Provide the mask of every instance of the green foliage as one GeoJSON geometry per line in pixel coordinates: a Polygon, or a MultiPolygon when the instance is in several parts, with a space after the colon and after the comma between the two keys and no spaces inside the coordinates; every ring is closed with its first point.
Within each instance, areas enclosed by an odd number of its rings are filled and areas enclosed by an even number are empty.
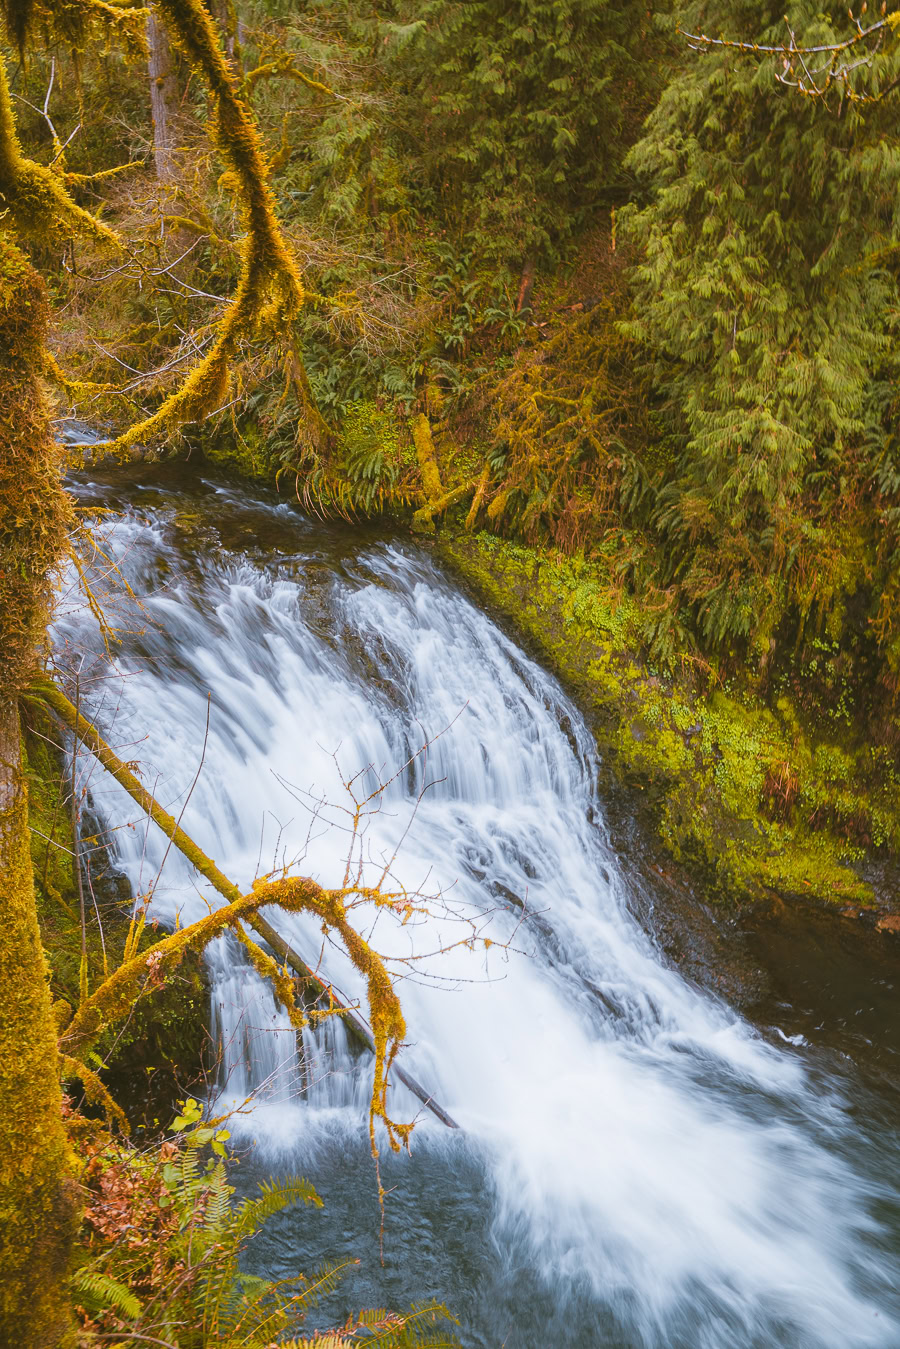
{"type": "Polygon", "coordinates": [[[900,775],[890,751],[848,744],[845,727],[809,727],[791,689],[770,706],[746,678],[723,678],[723,672],[682,649],[677,673],[667,677],[635,657],[644,623],[641,603],[617,587],[612,556],[587,561],[501,541],[487,533],[442,541],[444,553],[499,611],[512,618],[585,700],[607,771],[643,796],[662,842],[672,856],[704,871],[721,893],[756,899],[770,886],[788,894],[867,906],[874,902],[871,888],[853,869],[869,847],[900,848],[900,775]]]}
{"type": "Polygon", "coordinates": [[[322,1202],[313,1187],[300,1176],[260,1185],[258,1195],[235,1202],[226,1171],[227,1131],[218,1120],[205,1121],[200,1103],[188,1097],[171,1127],[176,1138],[143,1153],[107,1139],[88,1147],[88,1261],[72,1276],[72,1289],[79,1307],[84,1348],[120,1336],[139,1345],[176,1342],[181,1349],[269,1349],[274,1344],[348,1346],[358,1344],[400,1349],[431,1345],[456,1346],[455,1338],[433,1332],[432,1325],[449,1315],[436,1302],[412,1308],[411,1313],[362,1312],[333,1335],[285,1340],[297,1332],[307,1312],[334,1289],[347,1262],[276,1282],[247,1273],[241,1266],[242,1253],[265,1222],[295,1202],[320,1207],[322,1202]]]}
{"type": "Polygon", "coordinates": [[[421,164],[427,187],[459,238],[470,241],[478,254],[518,273],[525,259],[553,259],[604,194],[615,188],[628,124],[639,116],[649,83],[657,76],[651,63],[637,57],[649,39],[647,6],[598,0],[518,0],[501,6],[485,0],[430,0],[425,5],[394,4],[395,21],[381,25],[389,66],[406,84],[407,125],[421,137],[421,164]]]}
{"type": "Polygon", "coordinates": [[[141,1303],[128,1287],[113,1277],[98,1270],[85,1269],[78,1272],[72,1279],[73,1290],[89,1311],[98,1313],[110,1310],[134,1321],[141,1315],[141,1303]]]}
{"type": "Polygon", "coordinates": [[[378,499],[396,487],[400,474],[397,429],[395,420],[371,404],[355,403],[346,408],[342,426],[345,449],[347,478],[356,490],[359,503],[365,512],[371,513],[378,499]]]}
{"type": "MultiPolygon", "coordinates": [[[[676,452],[647,514],[659,544],[643,568],[692,619],[707,648],[767,651],[785,621],[801,634],[808,621],[814,630],[834,616],[865,572],[887,571],[881,512],[896,505],[892,450],[879,385],[892,359],[900,164],[895,110],[889,105],[844,107],[841,117],[777,84],[770,63],[727,49],[686,55],[683,71],[669,83],[627,163],[645,185],[647,204],[622,213],[622,230],[640,251],[632,273],[636,314],[626,331],[643,344],[676,452]]],[[[783,40],[783,9],[759,0],[693,6],[678,18],[683,29],[745,36],[762,43],[783,40]]],[[[813,4],[800,0],[787,13],[799,41],[822,44],[836,32],[813,4]]],[[[900,44],[881,77],[900,73],[900,44]]]]}
{"type": "Polygon", "coordinates": [[[513,528],[528,541],[551,541],[569,553],[597,545],[606,530],[617,530],[624,509],[635,510],[649,489],[648,473],[641,459],[652,432],[640,386],[633,373],[634,348],[617,329],[617,319],[625,303],[623,276],[607,235],[594,240],[597,258],[591,278],[592,295],[587,311],[581,298],[566,316],[541,332],[541,341],[525,340],[507,370],[488,372],[479,390],[491,438],[488,460],[494,479],[486,516],[496,527],[513,528]]]}

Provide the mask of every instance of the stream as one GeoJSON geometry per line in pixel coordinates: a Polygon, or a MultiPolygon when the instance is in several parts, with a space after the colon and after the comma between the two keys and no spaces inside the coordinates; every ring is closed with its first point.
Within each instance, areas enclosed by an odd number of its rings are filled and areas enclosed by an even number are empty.
{"type": "MultiPolygon", "coordinates": [[[[462,1127],[448,1131],[399,1085],[389,1095],[394,1118],[418,1118],[409,1155],[381,1154],[387,1203],[381,1264],[376,1184],[365,1125],[372,1061],[349,1046],[340,1020],[303,1033],[301,1053],[285,1016],[230,936],[208,950],[216,1047],[215,1108],[233,1107],[234,1184],[247,1191],[264,1177],[301,1173],[316,1185],[325,1207],[289,1210],[271,1221],[250,1248],[252,1270],[280,1278],[326,1261],[359,1260],[305,1327],[335,1325],[360,1306],[404,1306],[436,1296],[457,1316],[466,1347],[596,1346],[600,1349],[898,1349],[900,1345],[900,1116],[896,1092],[861,1073],[850,1056],[783,1027],[760,1027],[674,969],[638,915],[636,867],[611,838],[597,790],[596,748],[582,717],[555,679],[527,657],[424,551],[408,540],[326,524],[257,489],[194,473],[129,482],[99,474],[74,486],[84,507],[113,510],[98,526],[140,603],[121,594],[106,610],[122,641],[107,658],[93,615],[67,590],[55,626],[57,658],[122,759],[139,760],[146,785],[241,888],[283,865],[340,886],[347,862],[369,884],[389,868],[388,888],[425,897],[404,923],[383,907],[356,910],[357,925],[392,962],[409,1030],[401,1060],[462,1127]],[[370,800],[353,835],[353,797],[370,800]]],[[[152,890],[152,914],[167,925],[192,921],[220,902],[110,778],[82,757],[80,770],[136,895],[152,890]]],[[[353,1001],[362,993],[357,974],[311,918],[267,910],[280,932],[353,1001]]],[[[92,570],[101,593],[108,567],[99,555],[92,570]]]]}

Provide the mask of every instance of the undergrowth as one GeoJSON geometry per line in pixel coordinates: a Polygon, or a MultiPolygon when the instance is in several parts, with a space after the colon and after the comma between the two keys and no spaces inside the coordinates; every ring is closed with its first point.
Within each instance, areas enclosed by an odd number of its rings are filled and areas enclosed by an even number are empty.
{"type": "Polygon", "coordinates": [[[401,1314],[380,1310],[362,1311],[329,1332],[301,1333],[306,1315],[333,1290],[350,1262],[326,1263],[314,1271],[275,1281],[246,1273],[241,1257],[267,1220],[291,1205],[323,1206],[314,1188],[300,1176],[260,1185],[257,1195],[236,1201],[227,1170],[229,1132],[224,1119],[205,1119],[199,1102],[187,1097],[165,1140],[142,1150],[110,1135],[103,1127],[67,1110],[70,1128],[80,1151],[85,1208],[76,1268],[70,1282],[78,1322],[77,1349],[99,1349],[100,1344],[172,1345],[180,1349],[283,1349],[352,1349],[364,1346],[392,1349],[458,1345],[455,1337],[442,1327],[453,1320],[441,1305],[429,1301],[401,1314]]]}

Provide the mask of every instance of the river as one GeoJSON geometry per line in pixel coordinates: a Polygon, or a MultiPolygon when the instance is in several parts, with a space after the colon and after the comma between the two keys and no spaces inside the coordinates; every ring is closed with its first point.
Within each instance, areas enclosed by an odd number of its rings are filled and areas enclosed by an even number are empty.
{"type": "MultiPolygon", "coordinates": [[[[361,927],[393,962],[410,1034],[402,1061],[462,1126],[448,1131],[400,1087],[390,1094],[395,1117],[419,1118],[409,1155],[383,1157],[387,1193],[383,1265],[379,1257],[379,1214],[365,1122],[371,1060],[350,1051],[339,1022],[305,1036],[300,1057],[285,1017],[230,938],[209,950],[215,1037],[222,1056],[214,1088],[216,1107],[232,1105],[238,1188],[265,1176],[303,1173],[317,1186],[325,1208],[282,1213],[252,1245],[252,1268],[279,1278],[328,1260],[360,1259],[308,1324],[335,1324],[360,1305],[403,1306],[435,1295],[456,1314],[465,1346],[596,1346],[600,1349],[897,1349],[900,1344],[900,1143],[896,1093],[879,1089],[833,1048],[755,1025],[673,967],[638,914],[632,865],[610,839],[597,789],[597,755],[585,721],[554,678],[533,662],[413,542],[309,519],[273,495],[197,474],[125,484],[114,476],[76,484],[83,506],[115,511],[100,527],[141,604],[120,595],[107,612],[122,640],[108,658],[92,614],[67,592],[55,626],[58,662],[79,675],[79,693],[124,759],[141,761],[144,781],[238,885],[284,864],[340,885],[350,846],[367,878],[389,864],[399,883],[430,898],[404,925],[383,910],[359,913],[361,927]],[[392,777],[353,842],[346,782],[361,798],[392,777]]],[[[117,862],[163,923],[188,922],[219,901],[98,767],[91,770],[92,805],[110,828],[117,862]]],[[[353,970],[310,919],[278,914],[277,928],[351,998],[361,992],[353,970]]],[[[107,565],[99,556],[92,572],[102,592],[107,565]]]]}

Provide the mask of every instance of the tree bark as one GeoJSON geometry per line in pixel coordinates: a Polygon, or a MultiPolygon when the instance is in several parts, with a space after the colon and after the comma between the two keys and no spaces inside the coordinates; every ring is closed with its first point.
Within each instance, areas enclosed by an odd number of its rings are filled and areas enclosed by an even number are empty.
{"type": "Polygon", "coordinates": [[[148,67],[153,128],[154,158],[157,179],[162,183],[170,183],[176,178],[174,116],[178,97],[173,55],[166,30],[151,6],[147,18],[148,67]]]}
{"type": "Polygon", "coordinates": [[[56,1031],[36,911],[17,695],[33,676],[48,617],[53,573],[65,543],[69,512],[60,481],[59,460],[38,381],[47,315],[44,286],[22,253],[0,235],[0,1344],[30,1349],[55,1349],[63,1341],[69,1313],[63,1282],[78,1221],[77,1187],[72,1179],[72,1162],[62,1118],[56,1031]]]}

